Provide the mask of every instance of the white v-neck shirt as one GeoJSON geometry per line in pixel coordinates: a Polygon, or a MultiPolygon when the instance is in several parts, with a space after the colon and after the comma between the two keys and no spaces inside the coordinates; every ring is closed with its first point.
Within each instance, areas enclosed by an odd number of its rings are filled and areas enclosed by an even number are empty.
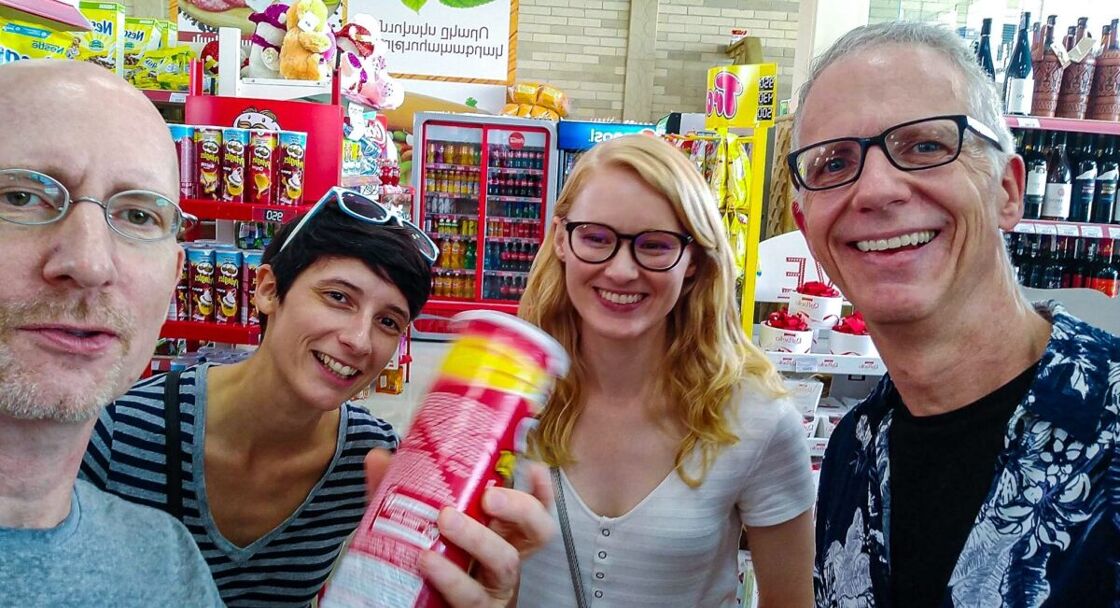
{"type": "MultiPolygon", "coordinates": [[[[700,488],[689,488],[674,470],[631,511],[619,517],[600,517],[586,505],[565,475],[560,475],[587,605],[597,608],[647,608],[653,606],[680,608],[734,607],[737,579],[737,550],[742,526],[769,526],[787,522],[811,508],[815,499],[806,439],[800,416],[786,400],[772,400],[741,390],[733,398],[738,402],[735,432],[741,440],[720,452],[700,488]]],[[[573,608],[577,605],[555,504],[551,510],[558,530],[551,542],[524,562],[518,600],[518,608],[573,608]]]]}

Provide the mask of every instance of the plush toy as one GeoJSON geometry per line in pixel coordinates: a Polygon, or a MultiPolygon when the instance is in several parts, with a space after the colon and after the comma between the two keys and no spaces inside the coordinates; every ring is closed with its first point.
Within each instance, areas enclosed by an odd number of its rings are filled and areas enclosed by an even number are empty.
{"type": "Polygon", "coordinates": [[[316,80],[322,79],[326,62],[324,55],[331,47],[332,42],[327,22],[329,12],[322,0],[294,0],[286,15],[287,31],[284,36],[280,54],[280,74],[285,79],[316,80]]]}
{"type": "Polygon", "coordinates": [[[200,58],[202,65],[205,74],[212,76],[218,76],[218,67],[219,43],[215,40],[204,45],[200,54],[200,58]]]}
{"type": "Polygon", "coordinates": [[[256,26],[250,42],[249,64],[242,75],[249,78],[280,78],[280,51],[287,30],[286,15],[289,7],[287,3],[277,2],[270,5],[260,12],[253,13],[249,18],[256,26]]]}
{"type": "Polygon", "coordinates": [[[348,98],[378,110],[391,110],[400,106],[404,98],[404,90],[389,74],[385,57],[385,45],[379,34],[381,27],[379,20],[365,14],[355,14],[336,34],[340,59],[340,88],[348,98]]]}

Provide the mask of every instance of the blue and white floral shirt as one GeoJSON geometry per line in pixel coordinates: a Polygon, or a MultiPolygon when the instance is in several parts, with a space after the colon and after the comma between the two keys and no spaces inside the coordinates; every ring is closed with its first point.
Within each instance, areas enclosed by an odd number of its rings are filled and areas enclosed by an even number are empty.
{"type": "MultiPolygon", "coordinates": [[[[979,512],[951,576],[942,606],[1023,608],[1043,606],[1120,606],[1120,447],[1120,339],[1080,321],[1052,302],[1040,306],[1038,311],[1053,322],[1051,336],[1034,381],[1008,423],[1004,449],[998,458],[993,485],[979,512]]],[[[817,512],[815,586],[817,607],[890,607],[890,467],[888,441],[893,412],[886,399],[892,389],[889,375],[864,402],[843,418],[830,439],[821,474],[817,512]]]]}

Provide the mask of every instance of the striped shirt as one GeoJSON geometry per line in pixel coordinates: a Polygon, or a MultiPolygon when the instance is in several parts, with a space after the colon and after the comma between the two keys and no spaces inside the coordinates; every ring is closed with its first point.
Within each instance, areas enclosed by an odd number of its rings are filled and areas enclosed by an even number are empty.
{"type": "MultiPolygon", "coordinates": [[[[349,402],[341,410],[336,452],[324,475],[305,500],[282,524],[244,548],[224,538],[215,524],[206,495],[203,468],[207,364],[186,369],[180,379],[181,440],[183,521],[201,550],[225,602],[231,607],[268,606],[308,606],[327,578],[345,540],[360,522],[365,505],[364,457],[372,447],[395,448],[399,439],[390,425],[349,402]]],[[[81,476],[102,489],[139,504],[167,510],[164,404],[164,375],[139,382],[130,392],[102,411],[81,467],[81,476]]]]}

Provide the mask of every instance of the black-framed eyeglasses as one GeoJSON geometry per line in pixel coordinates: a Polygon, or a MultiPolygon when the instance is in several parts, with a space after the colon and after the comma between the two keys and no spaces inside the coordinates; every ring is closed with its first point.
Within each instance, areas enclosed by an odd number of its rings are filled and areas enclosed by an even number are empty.
{"type": "Polygon", "coordinates": [[[787,161],[795,187],[813,191],[817,191],[840,187],[857,181],[862,173],[867,153],[871,146],[878,146],[892,165],[901,171],[915,171],[934,168],[951,163],[959,157],[966,131],[971,131],[1001,151],[1003,147],[994,131],[978,120],[966,115],[946,115],[915,120],[892,126],[877,136],[868,138],[848,137],[829,140],[806,146],[787,155],[787,161]]]}
{"type": "Polygon", "coordinates": [[[14,168],[0,169],[0,220],[22,225],[45,225],[61,221],[73,205],[82,202],[94,203],[103,209],[105,220],[113,231],[126,238],[139,241],[152,242],[175,237],[185,227],[193,223],[195,218],[182,212],[177,202],[155,192],[137,189],[119,192],[102,201],[91,197],[72,197],[64,185],[51,176],[32,170],[14,168]]]}
{"type": "Polygon", "coordinates": [[[280,247],[279,251],[282,252],[313,217],[332,200],[342,212],[355,219],[377,225],[392,225],[406,231],[424,259],[431,265],[435,263],[440,253],[438,246],[419,228],[413,223],[398,216],[377,202],[359,193],[337,187],[329,190],[303,217],[280,247]]]}
{"type": "Polygon", "coordinates": [[[571,252],[581,261],[591,264],[602,264],[612,259],[619,251],[622,241],[626,240],[630,242],[630,252],[632,257],[639,266],[649,271],[660,272],[668,271],[677,265],[682,258],[684,250],[694,240],[690,235],[664,230],[648,230],[633,234],[621,234],[608,225],[591,222],[576,222],[563,219],[571,252]]]}

